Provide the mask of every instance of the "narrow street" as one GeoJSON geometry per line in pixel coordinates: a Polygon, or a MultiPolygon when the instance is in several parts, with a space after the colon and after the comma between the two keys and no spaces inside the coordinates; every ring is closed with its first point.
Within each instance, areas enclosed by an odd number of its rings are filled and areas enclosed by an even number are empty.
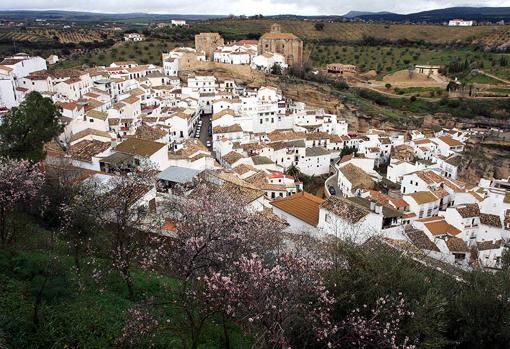
{"type": "Polygon", "coordinates": [[[201,116],[202,124],[199,137],[200,141],[205,145],[207,145],[207,141],[211,141],[211,147],[209,147],[210,151],[212,148],[212,136],[209,135],[209,124],[211,124],[211,114],[205,114],[201,116]]]}

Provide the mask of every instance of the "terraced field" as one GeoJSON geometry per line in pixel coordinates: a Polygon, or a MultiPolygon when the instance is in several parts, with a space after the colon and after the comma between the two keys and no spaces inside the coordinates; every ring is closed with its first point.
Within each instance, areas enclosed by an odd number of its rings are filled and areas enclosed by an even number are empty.
{"type": "Polygon", "coordinates": [[[468,48],[428,48],[411,46],[407,47],[379,46],[339,45],[333,44],[329,45],[319,44],[318,45],[310,43],[305,46],[305,52],[310,58],[311,63],[315,66],[323,66],[329,63],[337,62],[357,65],[362,71],[375,70],[382,73],[391,73],[399,70],[406,69],[417,64],[424,64],[445,65],[453,61],[463,61],[467,59],[470,62],[474,62],[488,72],[491,72],[503,78],[510,76],[510,65],[501,66],[501,56],[507,56],[510,62],[510,54],[503,54],[497,53],[476,51],[468,48]]]}
{"type": "Polygon", "coordinates": [[[57,41],[64,44],[69,43],[73,43],[101,41],[114,35],[115,32],[103,30],[94,30],[81,28],[65,29],[20,29],[5,31],[0,31],[0,40],[11,41],[27,41],[34,42],[57,41]]]}
{"type": "Polygon", "coordinates": [[[440,25],[417,25],[372,23],[362,23],[342,22],[326,23],[322,31],[315,30],[314,21],[250,19],[245,20],[233,19],[214,20],[192,24],[193,28],[200,31],[217,31],[234,36],[245,36],[249,34],[259,34],[269,31],[271,24],[277,22],[282,25],[282,30],[291,32],[306,40],[316,40],[357,41],[367,37],[392,40],[406,39],[415,41],[422,40],[435,43],[442,43],[460,40],[467,41],[481,38],[487,35],[510,30],[510,26],[477,26],[462,28],[449,27],[440,25]]]}
{"type": "Polygon", "coordinates": [[[90,66],[97,65],[108,65],[115,61],[135,60],[143,65],[149,63],[161,65],[161,53],[172,49],[182,44],[190,46],[193,43],[180,43],[157,41],[148,41],[133,43],[119,42],[111,48],[105,49],[83,50],[64,62],[57,64],[56,69],[62,68],[77,67],[85,64],[90,66]]]}
{"type": "Polygon", "coordinates": [[[498,30],[486,35],[475,41],[475,42],[487,47],[498,49],[506,49],[510,48],[510,28],[505,30],[498,30]]]}

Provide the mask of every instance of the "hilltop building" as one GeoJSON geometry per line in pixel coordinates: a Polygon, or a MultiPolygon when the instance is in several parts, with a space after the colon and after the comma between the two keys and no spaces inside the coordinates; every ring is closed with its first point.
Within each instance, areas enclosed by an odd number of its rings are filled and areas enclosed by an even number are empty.
{"type": "Polygon", "coordinates": [[[172,19],[171,21],[171,25],[174,26],[186,26],[186,24],[187,24],[185,20],[180,20],[172,19]]]}
{"type": "Polygon", "coordinates": [[[469,26],[473,26],[474,22],[475,21],[470,20],[456,19],[452,19],[448,22],[448,26],[463,26],[461,27],[469,26]]]}
{"type": "Polygon", "coordinates": [[[349,74],[357,74],[358,70],[356,66],[355,65],[347,64],[336,63],[332,63],[327,65],[327,70],[329,73],[342,74],[340,75],[349,74]]]}
{"type": "Polygon", "coordinates": [[[51,65],[55,64],[59,62],[59,57],[56,55],[50,55],[46,60],[48,65],[51,65]]]}
{"type": "Polygon", "coordinates": [[[258,46],[258,54],[260,55],[266,53],[266,52],[282,54],[285,58],[286,62],[289,66],[296,65],[302,65],[303,61],[303,41],[295,35],[291,33],[282,33],[280,24],[273,24],[271,27],[271,32],[265,34],[259,39],[258,46]]]}
{"type": "Polygon", "coordinates": [[[145,36],[143,34],[135,33],[128,33],[124,35],[124,41],[129,42],[138,42],[143,41],[145,40],[145,36]]]}
{"type": "Polygon", "coordinates": [[[428,76],[432,76],[432,75],[436,76],[439,75],[439,71],[441,68],[441,66],[437,65],[415,65],[415,67],[414,71],[417,73],[423,74],[428,76]]]}

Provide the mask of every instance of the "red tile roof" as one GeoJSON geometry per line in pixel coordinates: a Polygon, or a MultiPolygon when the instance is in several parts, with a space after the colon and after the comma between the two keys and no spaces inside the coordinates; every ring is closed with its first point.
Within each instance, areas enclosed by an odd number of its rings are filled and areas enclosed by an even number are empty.
{"type": "Polygon", "coordinates": [[[272,201],[271,205],[313,226],[317,226],[319,219],[319,212],[320,204],[324,201],[321,198],[305,192],[300,192],[288,197],[272,201]]]}

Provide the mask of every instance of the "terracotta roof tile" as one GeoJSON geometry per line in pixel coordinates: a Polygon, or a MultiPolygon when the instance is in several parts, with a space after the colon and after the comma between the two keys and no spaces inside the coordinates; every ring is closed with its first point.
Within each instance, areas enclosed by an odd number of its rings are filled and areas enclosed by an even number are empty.
{"type": "Polygon", "coordinates": [[[405,234],[416,247],[423,250],[439,252],[440,251],[436,244],[432,241],[430,239],[422,230],[415,229],[409,226],[405,226],[405,234]]]}
{"type": "Polygon", "coordinates": [[[502,241],[503,240],[497,240],[495,241],[489,240],[487,241],[477,242],[477,249],[480,251],[496,249],[498,249],[501,247],[502,241]]]}
{"type": "Polygon", "coordinates": [[[335,196],[331,196],[321,204],[321,207],[331,212],[349,223],[353,224],[358,222],[370,213],[370,210],[365,207],[347,199],[341,197],[335,196]]]}
{"type": "Polygon", "coordinates": [[[459,141],[455,139],[450,136],[445,136],[447,135],[438,138],[438,139],[452,147],[462,146],[464,144],[459,141]]]}
{"type": "Polygon", "coordinates": [[[446,240],[446,244],[448,248],[451,252],[469,252],[469,249],[467,245],[464,240],[461,239],[456,237],[451,237],[446,240]]]}
{"type": "Polygon", "coordinates": [[[347,180],[352,183],[352,188],[362,188],[367,190],[375,188],[375,183],[373,179],[364,171],[360,168],[350,163],[346,165],[341,167],[339,171],[347,178],[347,180]]]}
{"type": "Polygon", "coordinates": [[[91,161],[92,157],[108,149],[111,144],[106,142],[102,142],[95,140],[83,140],[70,146],[69,147],[68,152],[72,157],[74,159],[86,161],[91,161]]]}
{"type": "Polygon", "coordinates": [[[434,202],[435,201],[439,199],[431,192],[429,191],[419,191],[421,192],[416,192],[411,194],[405,195],[412,197],[418,204],[422,204],[434,202]]]}
{"type": "Polygon", "coordinates": [[[480,215],[480,210],[478,204],[462,204],[464,205],[459,205],[455,208],[461,216],[462,218],[466,218],[477,217],[480,215]]]}
{"type": "Polygon", "coordinates": [[[317,226],[319,219],[319,210],[320,206],[323,201],[321,198],[305,192],[300,192],[288,197],[272,201],[271,205],[313,226],[317,226]]]}
{"type": "Polygon", "coordinates": [[[216,126],[213,128],[213,132],[216,134],[228,133],[241,132],[243,131],[240,125],[238,124],[232,124],[234,125],[224,126],[216,126]]]}
{"type": "Polygon", "coordinates": [[[455,236],[461,233],[461,231],[448,223],[447,223],[444,219],[433,222],[424,224],[426,225],[424,226],[429,230],[432,235],[448,235],[455,236]]]}
{"type": "Polygon", "coordinates": [[[479,214],[481,224],[492,226],[499,228],[502,228],[501,220],[499,216],[491,214],[481,213],[479,214]]]}
{"type": "Polygon", "coordinates": [[[115,149],[117,152],[121,152],[133,155],[138,155],[144,157],[153,155],[155,153],[165,146],[165,144],[148,140],[137,138],[128,138],[117,146],[115,149]]]}

